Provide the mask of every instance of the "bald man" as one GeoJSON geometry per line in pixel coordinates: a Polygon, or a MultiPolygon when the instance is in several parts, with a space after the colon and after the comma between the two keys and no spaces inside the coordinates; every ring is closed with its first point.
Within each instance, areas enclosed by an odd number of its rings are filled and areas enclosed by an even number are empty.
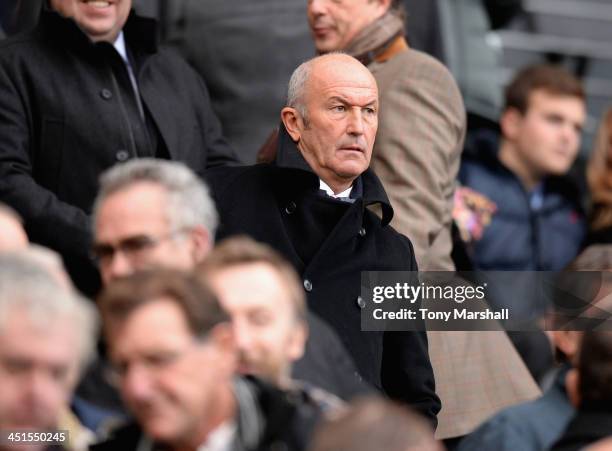
{"type": "Polygon", "coordinates": [[[369,166],[378,125],[379,103],[376,81],[366,67],[349,55],[329,54],[307,61],[295,70],[289,83],[287,106],[281,110],[281,126],[278,153],[274,164],[213,170],[208,175],[221,217],[220,237],[244,233],[277,249],[291,262],[301,277],[309,308],[325,320],[336,330],[355,360],[359,377],[393,397],[413,406],[434,421],[440,408],[428,355],[425,333],[414,332],[361,332],[360,314],[366,303],[360,296],[360,273],[367,270],[416,271],[417,267],[411,242],[389,226],[393,211],[382,185],[369,166]],[[378,205],[383,213],[381,219],[364,207],[378,205]]]}

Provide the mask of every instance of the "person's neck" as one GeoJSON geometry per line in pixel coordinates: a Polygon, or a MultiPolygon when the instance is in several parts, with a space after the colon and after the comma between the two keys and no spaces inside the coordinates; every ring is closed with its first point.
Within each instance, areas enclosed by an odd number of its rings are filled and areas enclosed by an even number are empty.
{"type": "Polygon", "coordinates": [[[175,444],[169,448],[173,451],[196,451],[202,444],[206,442],[213,431],[223,424],[230,421],[235,418],[237,409],[237,402],[230,384],[218,390],[218,398],[208,411],[209,415],[193,437],[186,438],[184,442],[175,444]]]}
{"type": "Polygon", "coordinates": [[[518,178],[525,189],[528,192],[532,191],[543,180],[544,176],[530,168],[528,164],[521,159],[513,145],[513,144],[505,139],[502,139],[498,156],[500,162],[518,178]]]}

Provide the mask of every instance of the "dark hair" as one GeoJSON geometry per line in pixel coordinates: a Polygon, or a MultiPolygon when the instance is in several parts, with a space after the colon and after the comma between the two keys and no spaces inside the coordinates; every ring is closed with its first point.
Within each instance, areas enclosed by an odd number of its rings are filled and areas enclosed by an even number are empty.
{"type": "Polygon", "coordinates": [[[205,277],[209,274],[232,266],[261,263],[269,265],[277,274],[283,282],[291,300],[296,316],[300,320],[306,320],[306,302],[301,281],[291,264],[276,251],[268,245],[260,243],[246,236],[236,236],[225,240],[218,244],[202,263],[198,266],[197,273],[205,277]]]}
{"type": "Polygon", "coordinates": [[[509,85],[505,88],[505,109],[514,108],[518,110],[521,114],[525,114],[529,106],[529,98],[532,93],[537,90],[542,90],[554,95],[562,96],[575,97],[584,100],[585,94],[583,86],[580,80],[579,80],[562,67],[545,64],[539,64],[524,68],[517,73],[509,85]]]}
{"type": "Polygon", "coordinates": [[[424,418],[403,406],[381,398],[365,398],[354,403],[344,412],[320,424],[314,436],[311,451],[369,451],[377,449],[388,451],[404,451],[411,450],[428,451],[440,449],[435,441],[431,427],[424,418]]]}
{"type": "Polygon", "coordinates": [[[580,350],[578,367],[579,375],[579,390],[581,397],[581,405],[586,406],[595,404],[606,406],[609,411],[612,411],[612,332],[608,331],[591,331],[584,334],[580,350]]]}
{"type": "Polygon", "coordinates": [[[129,317],[138,308],[162,298],[174,301],[184,314],[191,332],[197,337],[203,337],[215,326],[220,323],[229,321],[229,316],[221,307],[216,297],[203,281],[198,280],[194,275],[175,270],[165,269],[157,269],[139,272],[132,275],[115,280],[108,285],[98,297],[98,302],[104,321],[122,321],[129,317]]]}

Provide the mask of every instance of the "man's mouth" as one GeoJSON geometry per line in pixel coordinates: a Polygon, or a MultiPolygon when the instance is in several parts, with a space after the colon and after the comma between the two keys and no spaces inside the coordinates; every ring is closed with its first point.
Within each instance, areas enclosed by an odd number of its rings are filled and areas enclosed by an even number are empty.
{"type": "Polygon", "coordinates": [[[354,151],[358,152],[363,153],[364,151],[362,147],[357,145],[349,145],[347,146],[343,146],[339,149],[341,150],[348,151],[354,151]]]}
{"type": "Polygon", "coordinates": [[[112,5],[113,3],[108,1],[102,0],[83,0],[83,2],[87,5],[97,9],[101,9],[106,8],[112,5]]]}
{"type": "Polygon", "coordinates": [[[333,27],[329,25],[323,24],[317,24],[311,27],[313,34],[317,37],[323,37],[332,31],[333,27]]]}

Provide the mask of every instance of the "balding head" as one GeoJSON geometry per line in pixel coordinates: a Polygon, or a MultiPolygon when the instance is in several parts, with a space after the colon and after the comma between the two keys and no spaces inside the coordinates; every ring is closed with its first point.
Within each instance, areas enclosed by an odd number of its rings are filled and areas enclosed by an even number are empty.
{"type": "Polygon", "coordinates": [[[355,179],[368,168],[378,123],[378,91],[375,79],[364,65],[348,55],[334,53],[317,57],[304,63],[296,69],[289,82],[288,106],[282,110],[281,116],[288,133],[297,144],[298,148],[313,171],[337,193],[349,188],[355,179]]]}
{"type": "Polygon", "coordinates": [[[28,239],[19,217],[12,209],[0,204],[0,252],[14,251],[26,248],[28,244],[28,239]]]}

